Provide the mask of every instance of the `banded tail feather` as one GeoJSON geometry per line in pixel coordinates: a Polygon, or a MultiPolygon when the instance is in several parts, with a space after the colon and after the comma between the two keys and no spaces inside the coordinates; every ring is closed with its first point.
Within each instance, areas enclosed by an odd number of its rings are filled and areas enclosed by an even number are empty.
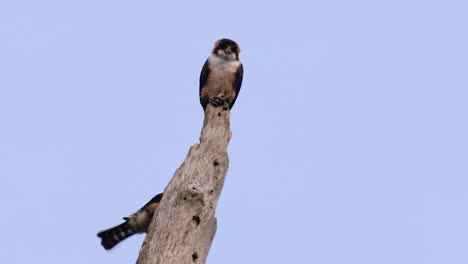
{"type": "Polygon", "coordinates": [[[107,250],[111,249],[117,244],[123,240],[137,233],[143,233],[147,232],[152,219],[154,214],[158,207],[163,195],[162,192],[154,197],[140,209],[128,217],[124,217],[125,222],[119,225],[109,229],[100,232],[96,235],[101,238],[101,243],[103,247],[107,250]]]}
{"type": "Polygon", "coordinates": [[[125,222],[121,224],[110,229],[102,231],[97,234],[97,236],[101,238],[101,244],[106,250],[110,250],[111,249],[120,242],[138,232],[133,228],[132,228],[128,222],[125,222]]]}

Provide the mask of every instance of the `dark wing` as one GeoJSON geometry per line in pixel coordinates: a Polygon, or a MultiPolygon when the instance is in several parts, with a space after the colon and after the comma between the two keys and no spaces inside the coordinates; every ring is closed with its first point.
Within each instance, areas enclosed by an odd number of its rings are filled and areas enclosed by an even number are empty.
{"type": "Polygon", "coordinates": [[[149,202],[144,205],[141,209],[143,209],[149,206],[154,203],[159,203],[161,200],[163,196],[163,193],[161,193],[152,198],[149,202]]]}
{"type": "Polygon", "coordinates": [[[208,59],[207,59],[204,64],[201,71],[199,81],[199,96],[200,102],[203,108],[205,108],[207,102],[203,102],[202,97],[202,90],[203,88],[206,84],[208,80],[209,68],[208,63],[208,59]]]}
{"type": "Polygon", "coordinates": [[[233,87],[236,93],[234,98],[230,105],[230,108],[231,110],[236,100],[241,88],[243,77],[243,66],[241,63],[238,69],[237,68],[236,77],[234,81],[233,87]]]}

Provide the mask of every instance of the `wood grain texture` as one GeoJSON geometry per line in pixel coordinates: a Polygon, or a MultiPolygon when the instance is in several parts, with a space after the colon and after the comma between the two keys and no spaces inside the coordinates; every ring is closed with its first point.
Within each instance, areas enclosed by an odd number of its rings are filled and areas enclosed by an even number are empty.
{"type": "Polygon", "coordinates": [[[144,241],[136,264],[201,264],[205,263],[217,226],[215,212],[227,172],[229,164],[227,149],[231,136],[230,125],[230,112],[219,107],[215,108],[208,104],[205,111],[205,117],[199,143],[192,146],[183,162],[174,175],[164,192],[163,198],[149,228],[148,233],[144,241]]]}

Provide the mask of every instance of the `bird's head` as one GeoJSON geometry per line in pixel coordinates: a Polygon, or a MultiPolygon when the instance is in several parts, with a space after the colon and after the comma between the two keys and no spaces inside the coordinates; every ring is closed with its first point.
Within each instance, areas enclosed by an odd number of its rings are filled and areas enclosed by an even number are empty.
{"type": "Polygon", "coordinates": [[[238,45],[235,41],[228,39],[219,39],[215,44],[212,53],[228,60],[239,60],[239,57],[240,49],[238,45]]]}

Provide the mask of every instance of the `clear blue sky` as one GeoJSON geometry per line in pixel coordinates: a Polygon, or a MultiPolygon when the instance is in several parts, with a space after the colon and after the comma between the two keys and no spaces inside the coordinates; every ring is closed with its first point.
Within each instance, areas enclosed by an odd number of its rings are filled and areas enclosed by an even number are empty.
{"type": "Polygon", "coordinates": [[[233,137],[229,147],[230,167],[217,212],[219,226],[207,263],[352,263],[361,264],[468,263],[468,3],[464,1],[310,1],[208,1],[82,1],[1,1],[0,6],[0,200],[1,211],[0,263],[132,263],[136,260],[143,236],[132,237],[110,252],[103,251],[96,236],[97,231],[113,226],[164,188],[192,145],[198,141],[203,115],[198,99],[198,78],[201,67],[217,39],[228,36],[239,43],[245,71],[243,87],[232,113],[233,137]]]}

